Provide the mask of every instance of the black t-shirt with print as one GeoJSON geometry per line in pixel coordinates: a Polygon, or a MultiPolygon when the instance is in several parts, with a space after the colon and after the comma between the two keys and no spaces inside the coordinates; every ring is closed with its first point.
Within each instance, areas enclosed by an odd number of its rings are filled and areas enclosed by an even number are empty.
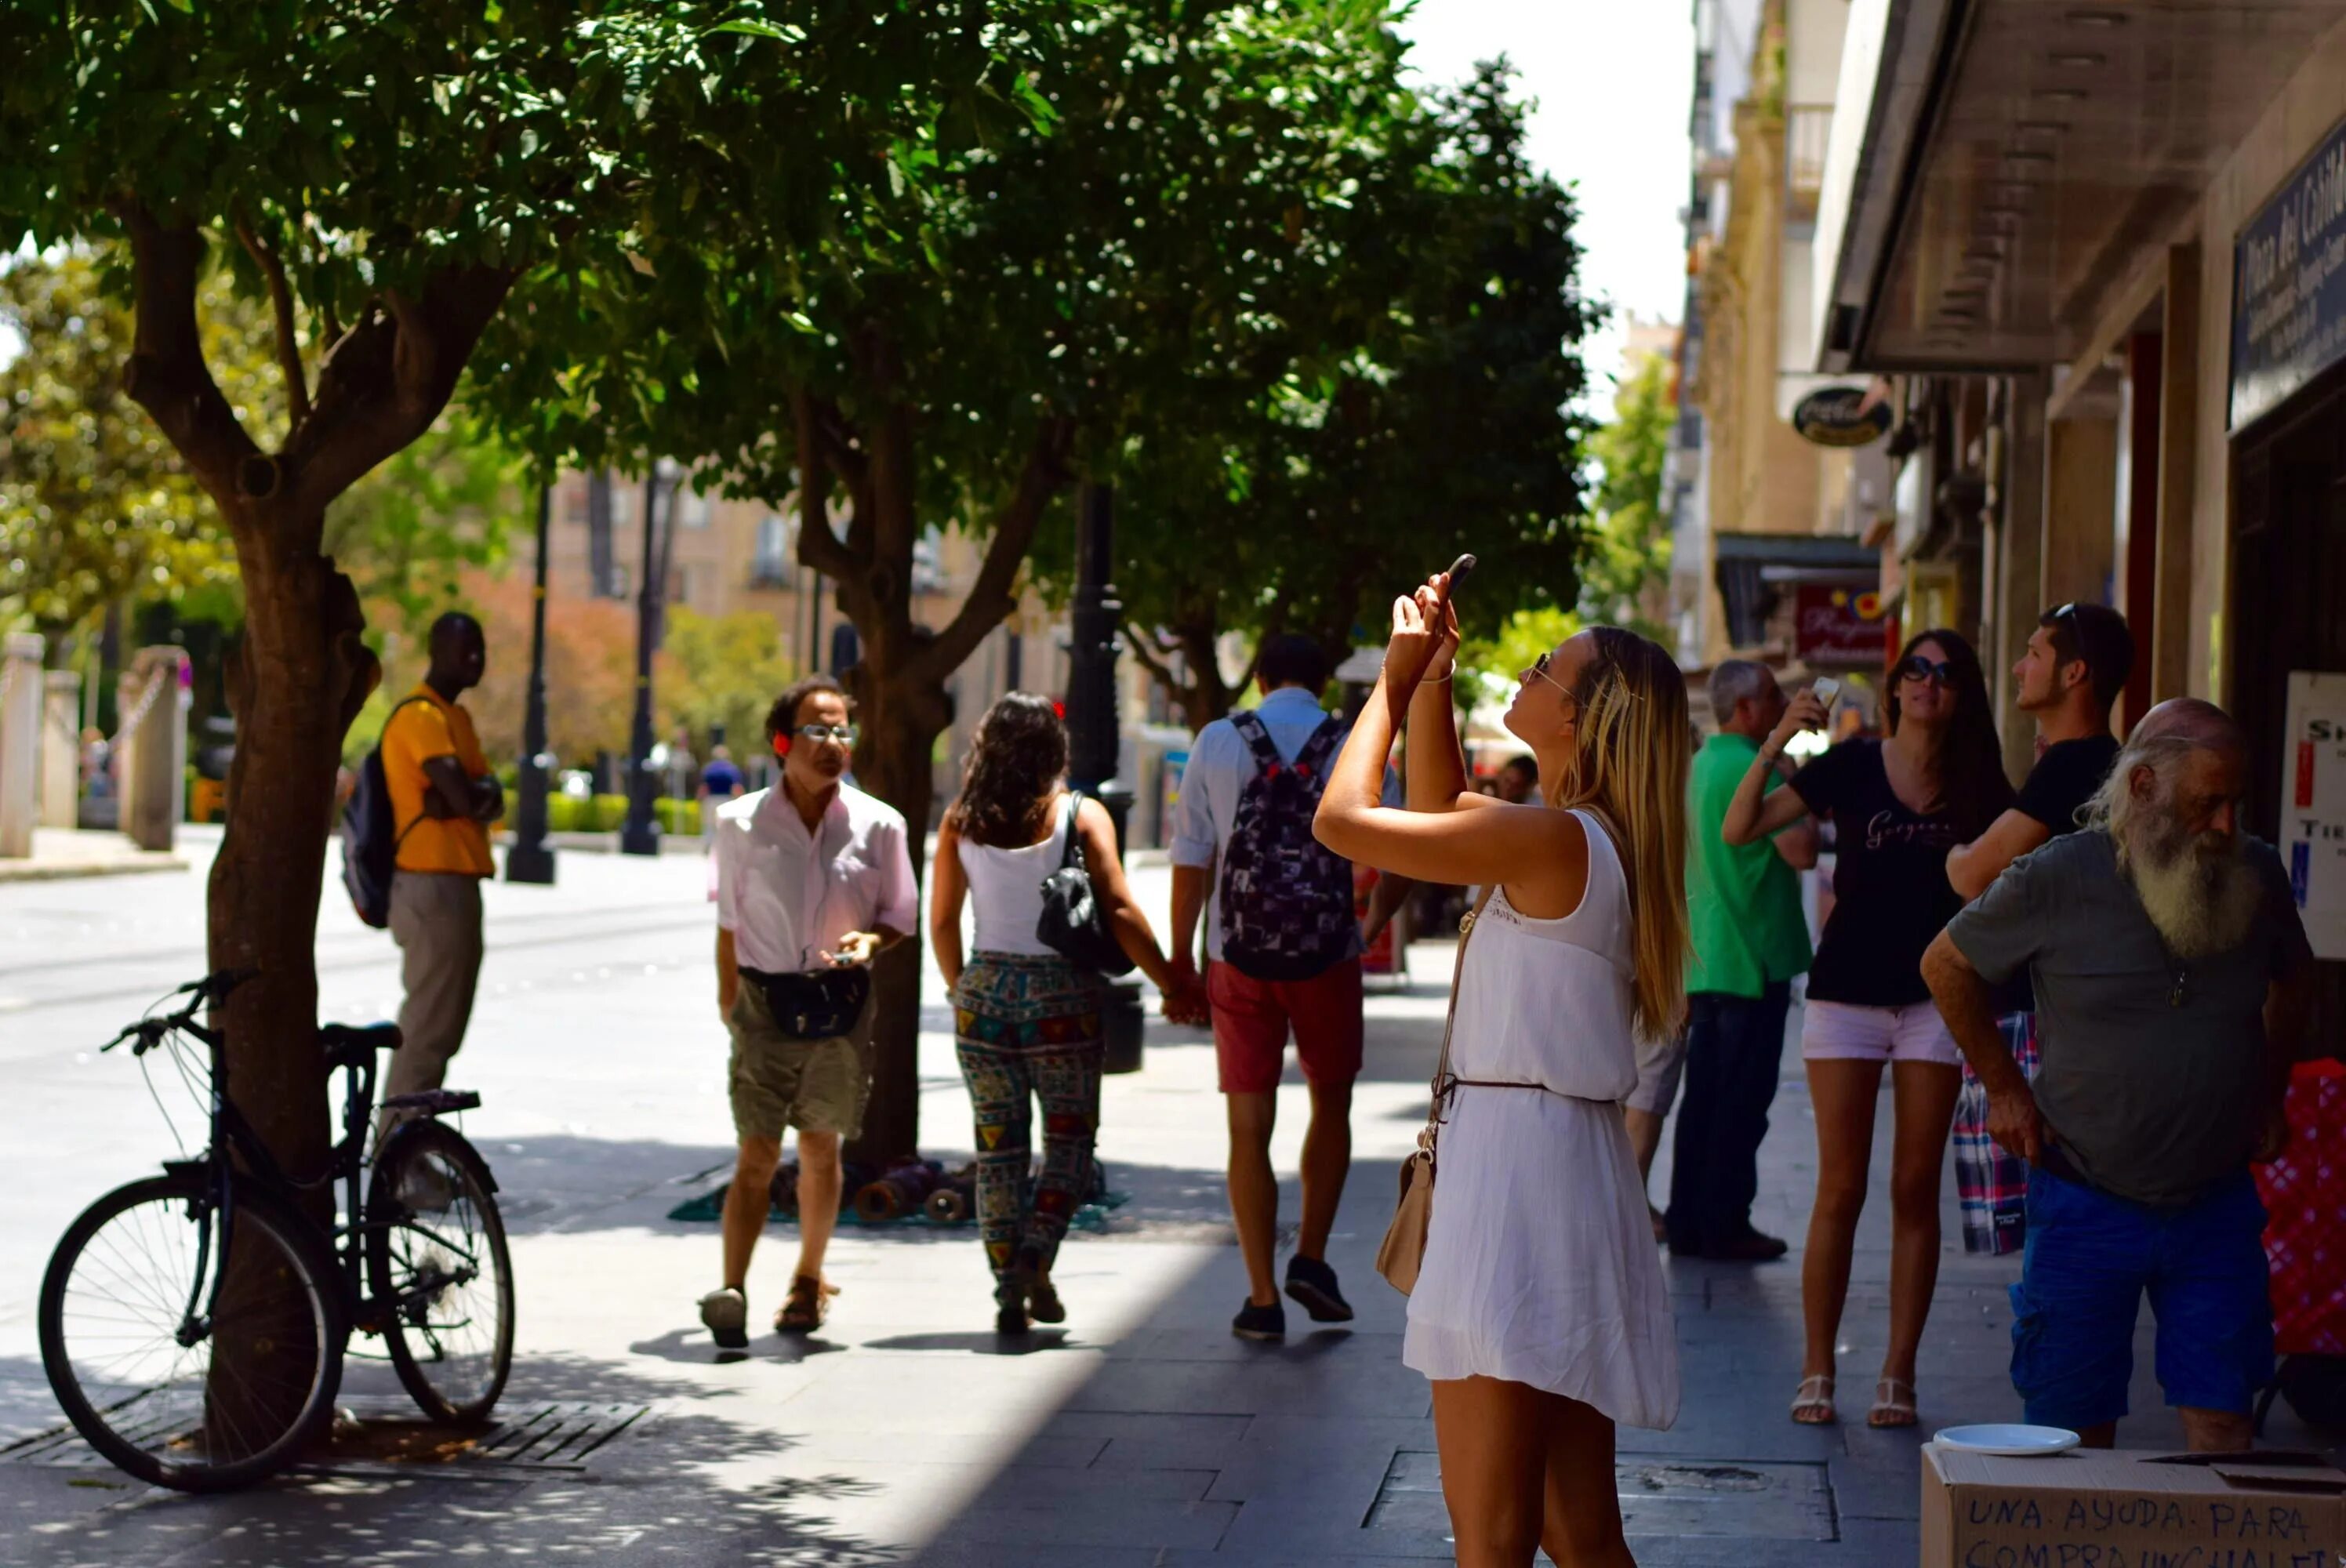
{"type": "Polygon", "coordinates": [[[1810,972],[1807,995],[1813,1000],[1869,1006],[1905,1006],[1931,1000],[1919,966],[1924,950],[1964,903],[1945,876],[1945,857],[1964,838],[1953,813],[1916,814],[1897,798],[1889,782],[1879,739],[1855,739],[1834,747],[1800,769],[1788,783],[1814,813],[1831,815],[1836,826],[1835,901],[1810,972]]]}
{"type": "Polygon", "coordinates": [[[2106,733],[2052,744],[2036,760],[2018,795],[2014,808],[2046,828],[2056,838],[2077,830],[2077,813],[2102,787],[2120,750],[2119,741],[2106,733]]]}

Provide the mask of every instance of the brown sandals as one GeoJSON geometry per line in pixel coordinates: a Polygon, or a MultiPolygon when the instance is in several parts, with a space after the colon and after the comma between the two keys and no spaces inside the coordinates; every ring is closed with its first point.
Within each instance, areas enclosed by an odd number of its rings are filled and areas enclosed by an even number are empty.
{"type": "Polygon", "coordinates": [[[776,1332],[790,1334],[806,1334],[821,1328],[827,1317],[830,1298],[838,1294],[838,1288],[814,1277],[796,1276],[792,1280],[787,1300],[774,1319],[776,1332]]]}

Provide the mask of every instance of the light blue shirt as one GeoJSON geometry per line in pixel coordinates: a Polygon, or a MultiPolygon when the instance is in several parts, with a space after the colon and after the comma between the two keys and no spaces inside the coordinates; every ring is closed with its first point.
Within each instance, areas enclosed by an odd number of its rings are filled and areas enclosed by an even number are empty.
{"type": "MultiPolygon", "coordinates": [[[[1258,770],[1253,752],[1228,718],[1215,720],[1198,733],[1181,779],[1168,850],[1170,861],[1178,867],[1211,868],[1233,832],[1237,809],[1245,787],[1258,770]]],[[[1292,762],[1329,715],[1311,694],[1297,686],[1270,692],[1254,709],[1283,760],[1292,762]]],[[[1222,958],[1220,895],[1218,884],[1206,907],[1207,949],[1210,962],[1222,958]]],[[[1385,776],[1384,805],[1399,808],[1403,803],[1396,777],[1389,767],[1385,776]]]]}

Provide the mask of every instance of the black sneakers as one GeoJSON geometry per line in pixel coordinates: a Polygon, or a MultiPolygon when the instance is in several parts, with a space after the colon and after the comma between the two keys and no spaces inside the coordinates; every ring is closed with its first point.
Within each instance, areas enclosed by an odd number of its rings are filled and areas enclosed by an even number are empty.
{"type": "Polygon", "coordinates": [[[1353,1319],[1354,1312],[1341,1296],[1335,1273],[1324,1261],[1298,1256],[1290,1257],[1286,1272],[1285,1293],[1303,1306],[1312,1319],[1318,1322],[1345,1322],[1353,1319]]]}
{"type": "Polygon", "coordinates": [[[1236,1337],[1257,1341],[1276,1341],[1283,1339],[1285,1329],[1283,1308],[1276,1302],[1258,1307],[1250,1301],[1244,1304],[1232,1322],[1231,1330],[1236,1337]]]}

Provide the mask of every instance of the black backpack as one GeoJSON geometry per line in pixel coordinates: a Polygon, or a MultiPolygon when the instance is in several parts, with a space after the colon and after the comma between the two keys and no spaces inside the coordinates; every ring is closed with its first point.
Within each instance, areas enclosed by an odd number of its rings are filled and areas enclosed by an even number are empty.
{"type": "MultiPolygon", "coordinates": [[[[354,787],[342,812],[341,829],[343,857],[343,881],[361,921],[372,928],[383,929],[389,924],[391,889],[397,850],[414,822],[403,829],[396,824],[379,741],[359,768],[354,787]]],[[[402,708],[429,699],[413,695],[397,704],[382,727],[385,734],[402,708]]]]}
{"type": "Polygon", "coordinates": [[[1344,738],[1345,728],[1336,718],[1326,718],[1290,764],[1282,758],[1257,713],[1240,710],[1229,721],[1255,756],[1256,772],[1242,789],[1222,863],[1220,882],[1223,957],[1242,973],[1263,982],[1292,982],[1311,978],[1354,954],[1357,933],[1352,863],[1326,850],[1314,837],[1311,825],[1326,783],[1327,769],[1344,738]]]}

